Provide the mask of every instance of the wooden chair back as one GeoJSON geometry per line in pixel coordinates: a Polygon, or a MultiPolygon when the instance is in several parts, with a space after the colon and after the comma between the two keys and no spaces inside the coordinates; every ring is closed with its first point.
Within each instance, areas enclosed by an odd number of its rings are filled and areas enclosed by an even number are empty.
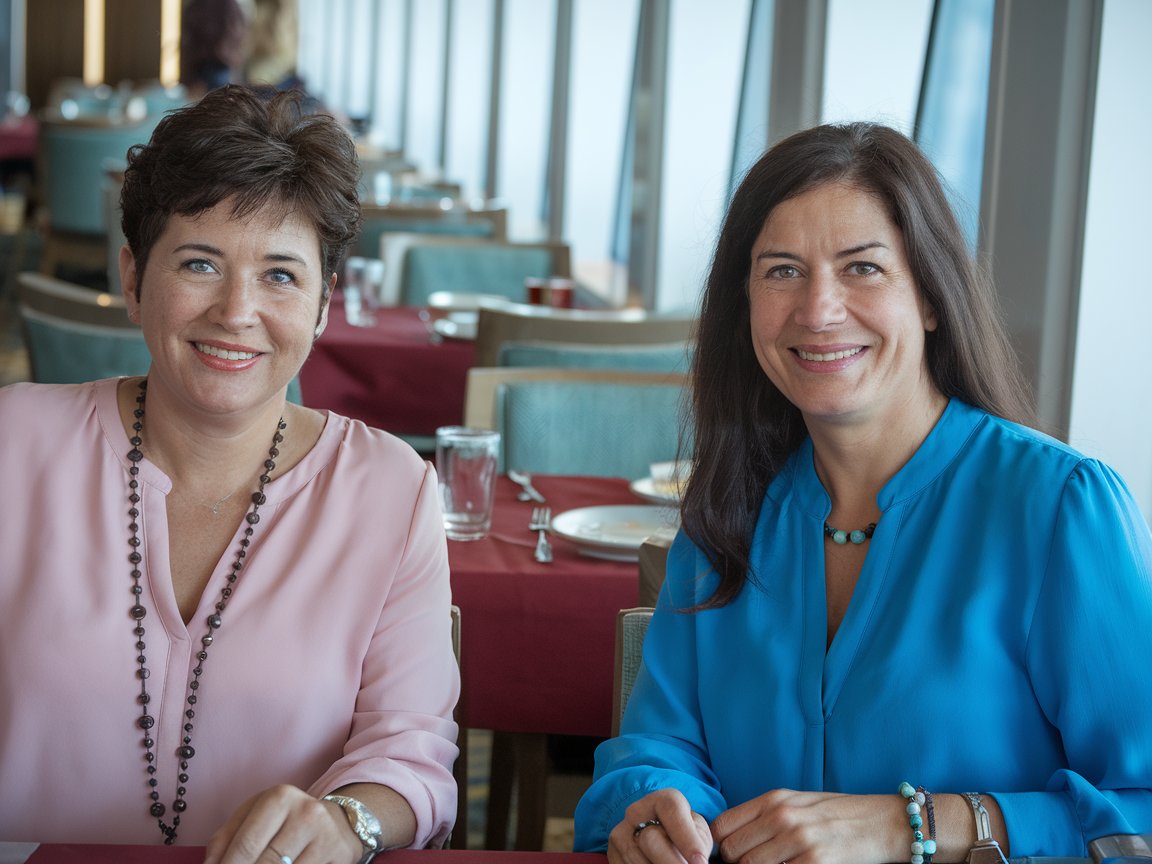
{"type": "Polygon", "coordinates": [[[586,346],[597,345],[626,346],[688,344],[694,337],[696,317],[655,315],[642,310],[575,310],[555,309],[519,303],[509,303],[502,307],[485,308],[480,310],[477,326],[476,366],[501,366],[501,350],[507,343],[568,343],[586,346]]]}

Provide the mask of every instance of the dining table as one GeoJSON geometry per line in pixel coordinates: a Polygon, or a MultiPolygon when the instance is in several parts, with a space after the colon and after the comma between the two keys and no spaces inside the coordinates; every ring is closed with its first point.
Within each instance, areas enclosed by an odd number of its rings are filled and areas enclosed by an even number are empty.
{"type": "MultiPolygon", "coordinates": [[[[461,663],[464,713],[471,727],[503,731],[606,737],[610,735],[614,669],[615,622],[620,609],[637,606],[639,588],[637,560],[607,560],[587,554],[591,549],[552,534],[553,560],[544,564],[534,559],[537,534],[528,528],[535,502],[518,500],[519,487],[504,475],[497,476],[492,531],[483,540],[448,541],[453,601],[461,610],[461,663]]],[[[551,508],[554,519],[567,510],[602,505],[644,505],[625,478],[536,475],[531,480],[551,508]]]]}
{"type": "MultiPolygon", "coordinates": [[[[186,846],[160,846],[93,844],[48,844],[0,842],[0,864],[202,864],[205,852],[204,847],[186,846]]],[[[483,851],[465,850],[395,850],[382,853],[372,860],[381,864],[501,864],[508,861],[514,864],[605,864],[606,855],[595,853],[483,851]]]]}
{"type": "Polygon", "coordinates": [[[0,163],[17,161],[31,163],[36,157],[39,128],[39,122],[30,115],[18,116],[10,114],[0,118],[0,163]]]}
{"type": "Polygon", "coordinates": [[[474,344],[469,340],[441,338],[430,329],[430,321],[421,317],[422,308],[401,306],[376,309],[374,326],[355,326],[347,322],[339,291],[331,302],[327,326],[299,374],[303,403],[312,408],[327,409],[403,437],[432,437],[437,427],[462,423],[467,375],[475,357],[474,344]]]}
{"type": "MultiPolygon", "coordinates": [[[[515,848],[540,849],[546,812],[547,738],[552,735],[607,737],[611,734],[615,660],[615,627],[619,611],[639,604],[639,566],[637,560],[607,560],[587,553],[600,551],[552,532],[552,561],[539,563],[534,554],[538,534],[528,528],[536,502],[519,500],[520,487],[504,475],[497,477],[491,533],[481,540],[448,542],[453,602],[460,610],[461,716],[463,726],[494,731],[485,846],[501,849],[509,820],[513,784],[519,786],[515,848]]],[[[535,475],[530,480],[556,516],[591,507],[645,504],[625,478],[549,475],[535,475]]],[[[674,521],[674,509],[658,508],[662,520],[674,521]]]]}

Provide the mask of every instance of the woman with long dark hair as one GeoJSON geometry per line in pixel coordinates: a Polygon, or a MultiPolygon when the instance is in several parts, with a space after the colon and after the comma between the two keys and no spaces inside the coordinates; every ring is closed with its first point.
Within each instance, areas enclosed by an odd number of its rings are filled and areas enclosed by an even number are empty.
{"type": "Polygon", "coordinates": [[[645,643],[644,662],[617,738],[600,746],[594,783],[577,808],[577,849],[607,849],[611,862],[702,862],[715,850],[724,861],[809,864],[963,860],[970,849],[1017,855],[1082,855],[1095,836],[1152,829],[1152,687],[1139,658],[1152,656],[1152,538],[1124,483],[1111,469],[1028,427],[1033,410],[988,284],[972,261],[933,167],[909,139],[884,126],[861,123],[816,127],[788,138],[763,155],[737,190],[720,235],[704,297],[693,369],[694,466],[683,503],[683,529],[669,553],[667,578],[645,643]]]}

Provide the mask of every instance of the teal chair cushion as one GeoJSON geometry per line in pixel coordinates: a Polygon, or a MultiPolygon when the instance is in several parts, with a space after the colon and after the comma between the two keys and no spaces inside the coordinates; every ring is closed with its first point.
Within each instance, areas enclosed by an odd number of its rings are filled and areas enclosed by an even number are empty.
{"type": "Polygon", "coordinates": [[[482,220],[470,221],[449,216],[435,219],[374,219],[366,215],[362,223],[359,237],[355,246],[357,255],[376,259],[382,255],[381,242],[384,235],[392,233],[404,233],[440,236],[457,236],[489,239],[494,233],[494,227],[491,222],[482,220]]]}
{"type": "Polygon", "coordinates": [[[26,310],[22,313],[25,338],[35,381],[47,383],[77,383],[111,377],[147,374],[151,359],[141,331],[124,328],[108,328],[70,322],[26,310]]]}
{"type": "Polygon", "coordinates": [[[436,291],[491,294],[519,301],[524,298],[524,280],[528,277],[546,278],[553,275],[552,251],[545,247],[520,247],[495,243],[411,245],[405,254],[401,279],[401,301],[406,305],[414,306],[425,305],[429,295],[436,291]]]}
{"type": "Polygon", "coordinates": [[[683,389],[677,386],[654,386],[600,382],[525,381],[502,384],[497,391],[497,425],[502,433],[503,471],[510,467],[531,472],[633,478],[649,476],[651,463],[676,459],[683,389]]]}
{"type": "Polygon", "coordinates": [[[97,235],[106,233],[104,190],[107,165],[125,165],[127,150],[135,144],[147,142],[159,117],[154,117],[140,124],[119,126],[72,126],[56,123],[43,124],[40,131],[46,171],[44,180],[51,225],[54,230],[97,235]]]}
{"type": "Polygon", "coordinates": [[[498,365],[512,367],[542,367],[608,369],[644,372],[667,372],[686,373],[689,367],[690,349],[687,343],[644,345],[601,345],[536,342],[517,343],[511,342],[502,344],[498,358],[498,365]]]}

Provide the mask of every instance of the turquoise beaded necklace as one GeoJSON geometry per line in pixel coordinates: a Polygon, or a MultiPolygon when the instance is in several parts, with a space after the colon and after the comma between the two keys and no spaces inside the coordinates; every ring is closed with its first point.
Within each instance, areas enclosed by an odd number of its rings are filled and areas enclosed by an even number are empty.
{"type": "Polygon", "coordinates": [[[850,531],[846,531],[841,529],[835,529],[825,522],[824,527],[824,535],[840,546],[849,542],[855,545],[860,545],[872,537],[877,523],[871,523],[863,529],[858,529],[850,531]]]}

